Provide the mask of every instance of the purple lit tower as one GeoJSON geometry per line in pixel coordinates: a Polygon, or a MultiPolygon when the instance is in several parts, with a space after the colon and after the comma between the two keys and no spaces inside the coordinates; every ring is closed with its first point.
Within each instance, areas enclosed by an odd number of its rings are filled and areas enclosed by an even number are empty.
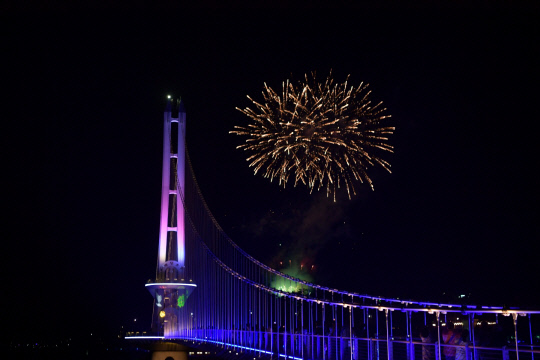
{"type": "Polygon", "coordinates": [[[163,159],[161,209],[158,259],[155,282],[150,282],[145,285],[154,297],[154,304],[152,324],[152,331],[167,337],[180,336],[184,323],[181,319],[181,311],[188,297],[196,285],[184,279],[185,261],[185,239],[183,198],[185,179],[185,142],[186,114],[181,100],[174,101],[169,95],[164,115],[163,159]]]}

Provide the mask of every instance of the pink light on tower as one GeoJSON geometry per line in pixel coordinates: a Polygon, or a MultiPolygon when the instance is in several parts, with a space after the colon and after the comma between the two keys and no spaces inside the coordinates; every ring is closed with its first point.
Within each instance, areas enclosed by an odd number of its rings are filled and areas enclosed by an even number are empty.
{"type": "Polygon", "coordinates": [[[162,334],[166,337],[175,337],[187,328],[186,321],[182,315],[183,307],[189,296],[197,286],[185,277],[185,248],[184,207],[183,201],[185,186],[185,144],[186,114],[181,100],[174,101],[169,95],[164,115],[163,146],[162,179],[161,210],[158,255],[158,263],[155,282],[150,282],[145,285],[154,298],[154,307],[152,327],[154,332],[162,334]]]}
{"type": "Polygon", "coordinates": [[[158,263],[158,271],[163,269],[167,261],[176,261],[181,269],[185,266],[185,244],[184,221],[184,210],[181,199],[183,198],[185,182],[185,138],[186,116],[182,101],[178,100],[178,118],[172,118],[172,106],[173,100],[169,97],[164,115],[163,150],[162,188],[158,263]],[[172,138],[172,123],[178,123],[177,140],[177,153],[171,152],[172,138]],[[175,219],[169,219],[170,200],[176,201],[176,210],[175,219]],[[176,179],[177,184],[174,184],[171,190],[171,165],[176,165],[176,170],[173,178],[176,179]],[[170,232],[176,233],[176,246],[171,246],[170,242],[172,238],[170,232]],[[176,254],[166,251],[176,247],[176,254]]]}

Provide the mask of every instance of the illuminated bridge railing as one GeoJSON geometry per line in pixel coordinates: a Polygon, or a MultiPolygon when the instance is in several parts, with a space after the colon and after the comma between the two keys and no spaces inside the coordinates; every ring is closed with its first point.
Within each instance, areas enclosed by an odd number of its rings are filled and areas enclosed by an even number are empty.
{"type": "Polygon", "coordinates": [[[197,284],[196,289],[178,305],[181,309],[177,332],[167,340],[188,340],[195,346],[216,346],[241,352],[253,353],[255,357],[289,357],[301,359],[430,360],[518,360],[540,358],[538,343],[540,339],[540,311],[471,305],[449,304],[393,299],[358,294],[322,286],[290,277],[261,263],[244,252],[225,234],[210,212],[200,192],[188,158],[186,166],[185,193],[182,201],[186,214],[186,265],[183,282],[197,284]],[[448,324],[455,324],[454,337],[447,335],[448,324]]]}
{"type": "MultiPolygon", "coordinates": [[[[208,344],[235,352],[250,353],[259,357],[283,357],[299,359],[334,359],[339,360],[356,359],[377,360],[381,359],[410,360],[434,360],[445,359],[468,360],[478,359],[487,360],[512,360],[517,359],[528,360],[540,357],[540,346],[532,340],[528,345],[523,339],[516,345],[511,336],[501,339],[500,334],[492,333],[492,339],[486,339],[480,330],[473,328],[473,337],[483,336],[481,340],[461,339],[453,344],[446,344],[442,341],[436,341],[442,327],[433,323],[429,324],[433,329],[427,339],[414,334],[392,335],[395,330],[386,327],[390,318],[386,314],[392,314],[392,310],[384,308],[367,311],[370,321],[369,312],[375,312],[375,320],[382,320],[383,329],[375,327],[375,331],[382,330],[381,333],[360,334],[342,327],[339,334],[328,329],[325,334],[310,333],[306,329],[302,332],[289,333],[284,330],[278,332],[273,331],[205,329],[187,329],[184,335],[177,338],[191,341],[193,346],[203,346],[208,344]],[[491,340],[492,346],[478,346],[479,341],[491,340]],[[375,310],[385,314],[377,319],[375,310]]],[[[513,322],[513,312],[508,322],[501,318],[500,326],[513,322]]],[[[415,310],[405,310],[401,320],[409,317],[408,313],[415,310]]],[[[472,312],[464,315],[467,318],[476,315],[472,312]]],[[[528,315],[538,315],[538,311],[524,315],[530,319],[528,315]]],[[[492,317],[496,320],[496,313],[491,313],[492,317]]],[[[455,332],[463,333],[458,327],[455,332]]],[[[402,313],[402,309],[393,309],[402,313]]],[[[410,316],[419,320],[419,316],[410,316]]]]}

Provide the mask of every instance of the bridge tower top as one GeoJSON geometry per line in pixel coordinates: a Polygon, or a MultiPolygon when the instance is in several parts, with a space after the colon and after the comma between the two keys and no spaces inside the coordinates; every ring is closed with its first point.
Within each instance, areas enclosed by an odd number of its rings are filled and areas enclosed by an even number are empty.
{"type": "Polygon", "coordinates": [[[184,196],[185,176],[185,147],[186,113],[181,99],[173,99],[169,95],[164,113],[162,180],[161,209],[157,272],[156,281],[168,280],[173,281],[181,277],[185,264],[185,242],[184,219],[184,208],[182,202],[184,196]],[[165,273],[169,270],[176,274],[169,276],[165,273]]]}

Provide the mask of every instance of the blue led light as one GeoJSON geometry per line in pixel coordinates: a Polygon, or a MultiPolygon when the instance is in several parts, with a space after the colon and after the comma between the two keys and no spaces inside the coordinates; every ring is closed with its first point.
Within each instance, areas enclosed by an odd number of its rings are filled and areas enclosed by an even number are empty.
{"type": "Polygon", "coordinates": [[[279,354],[280,357],[282,357],[298,360],[302,360],[304,359],[296,357],[289,355],[279,354]]]}

